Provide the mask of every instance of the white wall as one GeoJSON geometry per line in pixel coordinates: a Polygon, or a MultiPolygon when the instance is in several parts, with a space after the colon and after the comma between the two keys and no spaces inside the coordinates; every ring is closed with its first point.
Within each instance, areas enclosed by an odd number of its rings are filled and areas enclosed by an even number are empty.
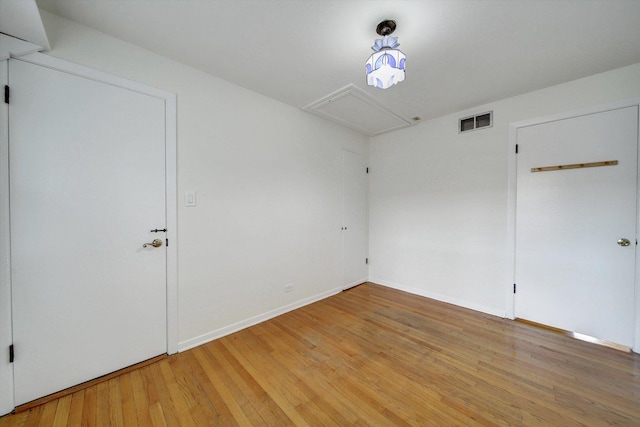
{"type": "Polygon", "coordinates": [[[481,106],[426,122],[414,127],[372,138],[370,144],[370,281],[380,283],[504,317],[509,309],[505,304],[505,291],[508,285],[507,232],[507,180],[509,123],[622,99],[640,96],[640,63],[608,72],[481,106]],[[495,113],[493,128],[462,134],[457,133],[457,120],[462,117],[491,110],[495,113]]]}
{"type": "Polygon", "coordinates": [[[128,44],[41,10],[43,21],[52,46],[51,55],[176,93],[178,106],[178,249],[179,347],[183,349],[292,307],[338,291],[341,283],[341,226],[342,148],[367,154],[367,138],[359,134],[132,45],[128,44]],[[184,207],[184,193],[189,190],[197,191],[197,207],[184,207]],[[294,284],[294,292],[284,293],[285,284],[294,284]]]}

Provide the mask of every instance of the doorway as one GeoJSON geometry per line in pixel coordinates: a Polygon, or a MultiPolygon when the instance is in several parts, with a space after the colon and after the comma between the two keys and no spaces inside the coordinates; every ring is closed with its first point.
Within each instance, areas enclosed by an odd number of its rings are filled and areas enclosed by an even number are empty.
{"type": "MultiPolygon", "coordinates": [[[[14,405],[18,405],[164,353],[173,353],[177,351],[176,306],[175,99],[174,95],[39,54],[6,61],[10,91],[8,143],[10,176],[6,177],[10,193],[1,196],[9,201],[10,228],[10,253],[12,337],[15,355],[12,365],[14,405]],[[158,238],[162,245],[142,245],[158,238]]],[[[2,366],[3,389],[7,388],[7,366],[2,366]]],[[[3,402],[3,413],[9,405],[3,402]]]]}
{"type": "Polygon", "coordinates": [[[368,245],[367,241],[368,233],[368,179],[366,162],[363,155],[345,150],[343,154],[343,214],[342,237],[342,288],[347,289],[367,281],[368,276],[368,245]]]}
{"type": "Polygon", "coordinates": [[[612,107],[544,119],[514,126],[512,136],[517,152],[514,156],[515,182],[513,231],[514,252],[513,317],[523,319],[633,348],[636,332],[634,317],[637,309],[635,301],[636,280],[635,275],[636,254],[638,149],[638,105],[622,107],[612,107]]]}

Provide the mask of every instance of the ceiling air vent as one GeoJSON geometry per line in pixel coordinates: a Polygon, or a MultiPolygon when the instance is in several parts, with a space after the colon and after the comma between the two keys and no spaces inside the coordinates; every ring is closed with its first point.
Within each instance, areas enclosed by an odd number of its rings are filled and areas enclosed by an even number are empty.
{"type": "Polygon", "coordinates": [[[459,119],[459,133],[464,133],[470,131],[479,129],[492,127],[493,123],[493,112],[491,111],[480,114],[459,119]]]}

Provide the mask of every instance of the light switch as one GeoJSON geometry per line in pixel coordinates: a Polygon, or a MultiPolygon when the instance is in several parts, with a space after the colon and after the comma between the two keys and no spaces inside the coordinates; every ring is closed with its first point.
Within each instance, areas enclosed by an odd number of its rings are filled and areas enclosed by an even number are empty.
{"type": "Polygon", "coordinates": [[[196,205],[196,192],[194,191],[189,191],[185,192],[185,206],[188,207],[195,207],[196,205]]]}

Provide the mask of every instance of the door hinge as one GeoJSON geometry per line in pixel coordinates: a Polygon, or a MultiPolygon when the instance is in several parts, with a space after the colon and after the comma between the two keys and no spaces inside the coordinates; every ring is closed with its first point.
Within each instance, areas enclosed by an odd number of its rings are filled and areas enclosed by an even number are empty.
{"type": "Polygon", "coordinates": [[[168,237],[166,240],[166,246],[168,247],[169,246],[168,237]]]}
{"type": "Polygon", "coordinates": [[[367,166],[366,171],[367,175],[369,173],[369,169],[367,166]]]}
{"type": "Polygon", "coordinates": [[[513,292],[515,295],[516,291],[516,285],[514,282],[513,287],[513,292]]]}
{"type": "Polygon", "coordinates": [[[12,343],[9,347],[9,363],[13,363],[14,361],[14,346],[12,343]]]}
{"type": "Polygon", "coordinates": [[[10,89],[8,85],[5,85],[4,88],[4,102],[7,104],[9,104],[10,94],[10,89]]]}
{"type": "Polygon", "coordinates": [[[368,264],[368,258],[365,259],[365,264],[368,264]]]}
{"type": "Polygon", "coordinates": [[[518,144],[516,144],[515,147],[515,153],[518,154],[518,150],[519,150],[518,144]]]}

